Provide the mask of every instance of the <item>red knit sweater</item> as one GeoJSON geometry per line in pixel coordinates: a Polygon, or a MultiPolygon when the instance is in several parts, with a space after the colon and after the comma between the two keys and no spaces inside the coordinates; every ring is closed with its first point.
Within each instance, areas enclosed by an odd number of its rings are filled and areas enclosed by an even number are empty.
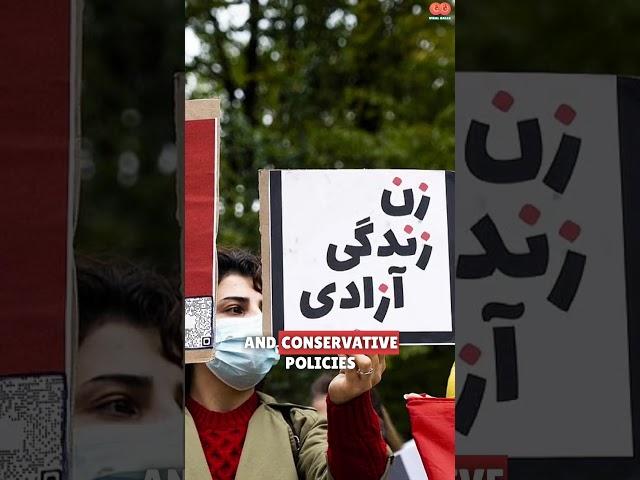
{"type": "MultiPolygon", "coordinates": [[[[327,396],[328,436],[328,448],[327,457],[330,471],[335,480],[378,480],[384,471],[387,456],[385,443],[381,434],[379,419],[372,406],[369,391],[345,404],[335,406],[327,396]]],[[[255,393],[246,401],[233,411],[222,413],[210,411],[191,398],[187,398],[186,405],[194,420],[213,480],[233,480],[237,470],[250,418],[259,405],[259,399],[255,393]]]]}

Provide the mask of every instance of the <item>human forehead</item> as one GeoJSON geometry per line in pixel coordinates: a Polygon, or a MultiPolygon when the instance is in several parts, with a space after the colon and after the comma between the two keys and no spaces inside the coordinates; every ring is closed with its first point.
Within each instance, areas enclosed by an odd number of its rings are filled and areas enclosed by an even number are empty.
{"type": "Polygon", "coordinates": [[[164,357],[159,332],[153,328],[143,328],[132,325],[122,319],[113,318],[106,321],[90,333],[79,348],[77,375],[80,380],[84,381],[96,376],[118,374],[124,374],[154,377],[175,380],[181,373],[181,369],[176,365],[164,357]]]}
{"type": "Polygon", "coordinates": [[[245,276],[235,273],[230,273],[223,278],[218,284],[217,293],[218,300],[221,300],[227,297],[244,297],[253,300],[260,301],[262,298],[262,294],[255,289],[253,280],[251,277],[245,276]]]}

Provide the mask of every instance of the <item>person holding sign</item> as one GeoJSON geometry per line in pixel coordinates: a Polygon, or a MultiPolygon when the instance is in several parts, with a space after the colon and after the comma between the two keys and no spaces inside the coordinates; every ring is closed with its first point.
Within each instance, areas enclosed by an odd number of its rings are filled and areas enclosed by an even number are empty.
{"type": "Polygon", "coordinates": [[[291,480],[302,478],[317,480],[374,480],[386,478],[391,454],[382,438],[379,421],[371,402],[370,389],[380,382],[385,367],[384,356],[355,355],[356,369],[342,371],[331,382],[328,389],[326,420],[312,408],[279,402],[255,389],[280,357],[273,349],[244,349],[245,337],[262,335],[262,278],[259,258],[243,251],[219,249],[218,254],[218,281],[216,308],[216,349],[214,358],[208,362],[188,366],[185,432],[185,479],[248,480],[266,479],[291,480]]]}

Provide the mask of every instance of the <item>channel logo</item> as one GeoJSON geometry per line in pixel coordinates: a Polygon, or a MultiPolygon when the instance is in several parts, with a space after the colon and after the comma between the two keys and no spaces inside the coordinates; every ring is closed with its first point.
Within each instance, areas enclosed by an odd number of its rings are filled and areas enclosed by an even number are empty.
{"type": "Polygon", "coordinates": [[[452,18],[450,15],[452,11],[452,7],[450,3],[446,2],[432,2],[429,6],[429,11],[430,13],[429,20],[451,20],[452,18]]]}

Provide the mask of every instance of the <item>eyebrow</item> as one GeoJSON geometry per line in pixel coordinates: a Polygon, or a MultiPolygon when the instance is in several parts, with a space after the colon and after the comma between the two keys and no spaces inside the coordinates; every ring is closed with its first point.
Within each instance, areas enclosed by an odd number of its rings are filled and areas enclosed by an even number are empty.
{"type": "Polygon", "coordinates": [[[83,383],[98,382],[102,382],[119,383],[127,385],[127,386],[141,388],[148,387],[152,385],[152,378],[147,376],[142,376],[122,374],[112,374],[108,375],[102,375],[94,377],[83,383]]]}
{"type": "Polygon", "coordinates": [[[230,296],[229,297],[225,297],[220,301],[227,301],[227,300],[231,301],[246,302],[244,303],[249,302],[249,297],[230,296]]]}

